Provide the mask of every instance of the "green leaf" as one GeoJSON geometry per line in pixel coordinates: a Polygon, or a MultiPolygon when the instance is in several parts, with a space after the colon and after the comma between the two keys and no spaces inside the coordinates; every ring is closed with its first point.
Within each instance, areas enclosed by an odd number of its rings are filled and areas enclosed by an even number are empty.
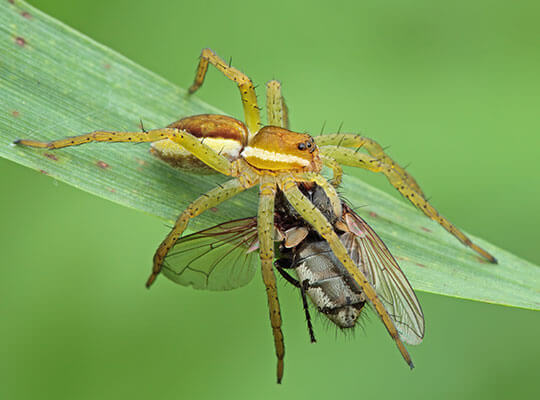
{"type": "MultiPolygon", "coordinates": [[[[184,116],[203,113],[220,113],[217,109],[193,97],[187,97],[185,91],[20,1],[13,4],[5,1],[0,3],[0,96],[2,104],[0,118],[0,155],[94,194],[172,221],[190,201],[225,178],[218,176],[197,176],[174,170],[150,155],[148,144],[92,144],[53,152],[12,146],[13,139],[24,138],[46,140],[79,134],[97,129],[118,130],[136,130],[141,118],[146,128],[160,127],[184,116]],[[25,18],[23,11],[28,11],[33,18],[25,18]]],[[[499,259],[499,265],[491,265],[466,248],[434,222],[429,220],[404,201],[400,201],[363,183],[353,176],[347,176],[343,184],[346,197],[354,204],[371,204],[369,211],[363,208],[358,212],[370,223],[388,245],[416,289],[456,297],[533,309],[540,309],[540,268],[480,239],[473,239],[499,259]]],[[[251,190],[194,220],[191,228],[197,229],[238,217],[256,215],[257,190],[251,190]]]]}

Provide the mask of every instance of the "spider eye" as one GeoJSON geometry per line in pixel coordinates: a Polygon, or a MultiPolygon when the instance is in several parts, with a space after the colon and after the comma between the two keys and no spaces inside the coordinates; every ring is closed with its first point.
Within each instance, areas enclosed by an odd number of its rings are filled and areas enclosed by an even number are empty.
{"type": "Polygon", "coordinates": [[[312,146],[311,142],[307,142],[306,144],[308,148],[311,148],[312,146]]]}
{"type": "Polygon", "coordinates": [[[306,148],[306,144],[302,142],[303,143],[299,143],[298,145],[298,149],[301,150],[305,150],[306,148]]]}

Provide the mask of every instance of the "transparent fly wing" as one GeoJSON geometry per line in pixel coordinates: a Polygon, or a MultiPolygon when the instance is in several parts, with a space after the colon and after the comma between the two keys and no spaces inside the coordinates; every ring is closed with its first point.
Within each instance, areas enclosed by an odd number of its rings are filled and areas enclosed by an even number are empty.
{"type": "Polygon", "coordinates": [[[425,330],[424,316],[420,305],[414,291],[396,261],[380,238],[366,222],[348,207],[344,207],[345,222],[351,231],[340,236],[342,241],[352,259],[371,283],[392,319],[403,341],[414,346],[422,342],[425,330]]]}
{"type": "Polygon", "coordinates": [[[162,272],[171,280],[181,285],[192,286],[197,289],[217,290],[229,290],[243,286],[250,282],[255,272],[259,254],[256,250],[258,245],[257,234],[257,223],[256,218],[246,218],[223,223],[181,238],[171,249],[165,259],[162,272]]]}

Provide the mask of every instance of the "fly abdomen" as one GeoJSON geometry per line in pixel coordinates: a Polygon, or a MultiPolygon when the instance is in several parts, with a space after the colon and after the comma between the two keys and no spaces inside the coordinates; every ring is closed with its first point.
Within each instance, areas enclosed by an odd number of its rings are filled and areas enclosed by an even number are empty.
{"type": "Polygon", "coordinates": [[[326,241],[306,241],[298,247],[295,259],[293,263],[300,283],[304,286],[306,292],[319,311],[326,315],[330,320],[341,328],[350,328],[355,325],[365,303],[364,294],[353,291],[347,282],[340,268],[341,263],[334,255],[326,241]]]}

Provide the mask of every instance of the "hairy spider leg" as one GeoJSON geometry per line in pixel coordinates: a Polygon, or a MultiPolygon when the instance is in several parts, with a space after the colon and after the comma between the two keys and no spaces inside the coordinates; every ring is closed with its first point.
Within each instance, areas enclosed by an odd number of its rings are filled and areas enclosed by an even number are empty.
{"type": "Polygon", "coordinates": [[[202,195],[194,201],[183,211],[170,232],[157,249],[153,259],[153,266],[151,274],[146,283],[146,287],[149,288],[155,280],[161,271],[164,259],[169,251],[181,236],[187,227],[190,219],[194,218],[209,209],[218,205],[224,201],[236,195],[247,188],[237,179],[232,179],[202,195]]]}
{"type": "MultiPolygon", "coordinates": [[[[267,99],[267,115],[268,125],[278,126],[287,129],[289,128],[288,109],[281,90],[281,83],[276,80],[272,80],[267,83],[266,101],[267,99]]],[[[302,285],[280,266],[276,265],[278,272],[290,283],[297,287],[300,291],[310,339],[312,343],[316,342],[307,300],[305,289],[302,285]]],[[[341,204],[336,192],[336,197],[331,200],[337,200],[340,208],[341,204]]],[[[334,172],[334,181],[336,178],[335,169],[334,172]]],[[[323,177],[321,181],[327,182],[323,177]]],[[[341,180],[339,175],[338,181],[340,182],[341,180]]]]}
{"type": "Polygon", "coordinates": [[[321,153],[320,157],[324,165],[332,170],[333,176],[329,183],[337,188],[342,183],[343,170],[340,164],[333,158],[327,155],[321,153]]]}
{"type": "Polygon", "coordinates": [[[416,207],[420,210],[427,216],[440,224],[445,229],[459,240],[463,244],[467,246],[488,260],[493,263],[497,263],[496,258],[476,244],[448,220],[437,211],[424,197],[421,192],[417,192],[407,179],[402,176],[395,168],[388,164],[381,162],[381,160],[364,153],[357,152],[351,149],[335,146],[322,146],[320,149],[322,153],[328,154],[342,164],[367,169],[373,172],[379,172],[384,174],[392,185],[416,207]]]}
{"type": "Polygon", "coordinates": [[[258,236],[260,245],[259,254],[260,255],[262,276],[266,289],[270,318],[274,339],[277,362],[277,382],[281,384],[284,368],[284,355],[285,351],[283,334],[281,329],[282,321],[276,283],[276,279],[273,268],[274,252],[274,207],[276,191],[276,185],[274,177],[267,175],[262,175],[260,182],[260,194],[257,221],[258,236]]]}
{"type": "Polygon", "coordinates": [[[339,147],[355,147],[357,152],[361,148],[363,148],[371,155],[397,172],[407,184],[410,187],[424,198],[426,197],[415,180],[410,174],[387,155],[379,144],[373,140],[356,134],[339,133],[335,134],[322,135],[315,137],[316,143],[321,146],[333,145],[339,147]]]}
{"type": "Polygon", "coordinates": [[[53,150],[72,146],[76,146],[92,142],[132,142],[136,143],[143,142],[152,142],[168,138],[168,134],[162,130],[156,128],[156,130],[136,132],[95,131],[89,133],[46,142],[28,139],[19,139],[13,142],[17,144],[31,147],[42,148],[53,150]]]}
{"type": "Polygon", "coordinates": [[[281,91],[281,83],[276,80],[272,80],[267,83],[267,90],[266,94],[267,98],[267,113],[268,125],[271,125],[289,129],[288,109],[281,91]]]}
{"type": "Polygon", "coordinates": [[[354,264],[334,230],[332,226],[324,216],[302,193],[292,177],[284,177],[278,181],[280,188],[284,193],[288,201],[296,210],[328,243],[335,256],[339,259],[353,279],[360,287],[375,309],[397,346],[404,359],[411,368],[413,368],[413,364],[409,354],[400,338],[399,334],[391,318],[374,289],[360,269],[354,264]]]}
{"type": "Polygon", "coordinates": [[[219,70],[228,78],[237,83],[241,96],[243,106],[246,124],[250,132],[250,138],[255,135],[262,125],[260,119],[260,109],[257,103],[257,99],[254,86],[250,78],[243,73],[229,65],[210,49],[206,48],[202,50],[194,82],[189,89],[189,93],[191,94],[198,90],[203,84],[208,68],[209,63],[213,65],[219,70]]]}
{"type": "Polygon", "coordinates": [[[44,142],[32,140],[18,140],[13,143],[38,148],[57,149],[72,146],[80,145],[96,141],[113,143],[116,142],[130,142],[134,143],[145,142],[153,142],[168,138],[183,147],[203,162],[212,168],[225,175],[231,175],[231,162],[226,158],[207,145],[200,139],[192,135],[186,131],[172,128],[162,128],[141,132],[98,131],[96,131],[90,133],[48,142],[44,142]]]}

